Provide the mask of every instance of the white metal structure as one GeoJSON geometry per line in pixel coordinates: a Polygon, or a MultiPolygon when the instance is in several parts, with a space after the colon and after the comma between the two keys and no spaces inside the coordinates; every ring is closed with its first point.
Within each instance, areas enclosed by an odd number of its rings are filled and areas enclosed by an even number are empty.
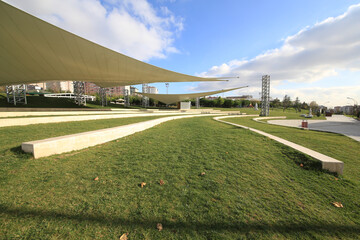
{"type": "Polygon", "coordinates": [[[99,90],[99,95],[101,103],[101,105],[104,106],[102,107],[107,106],[107,89],[105,88],[100,87],[99,90]]]}
{"type": "MultiPolygon", "coordinates": [[[[72,93],[57,93],[55,94],[44,94],[44,97],[61,98],[65,98],[74,99],[77,97],[72,93]]],[[[96,99],[96,97],[95,96],[87,95],[83,95],[84,98],[86,98],[86,100],[91,101],[95,101],[96,99]]]]}
{"type": "Polygon", "coordinates": [[[25,84],[20,84],[22,85],[14,85],[6,86],[7,100],[8,103],[12,103],[16,106],[18,104],[27,104],[26,92],[27,88],[25,84]]]}
{"type": "Polygon", "coordinates": [[[196,108],[199,109],[200,107],[200,99],[198,96],[196,99],[196,108]]]}
{"type": "MultiPolygon", "coordinates": [[[[142,106],[146,108],[149,107],[149,97],[148,97],[144,95],[142,95],[142,106]]],[[[142,84],[142,92],[144,93],[148,93],[148,84],[142,84]]]]}

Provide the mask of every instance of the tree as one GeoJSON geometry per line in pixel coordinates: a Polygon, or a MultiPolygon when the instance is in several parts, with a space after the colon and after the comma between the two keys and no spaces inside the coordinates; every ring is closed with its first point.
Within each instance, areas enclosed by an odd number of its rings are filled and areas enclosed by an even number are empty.
{"type": "Polygon", "coordinates": [[[291,100],[290,96],[286,95],[285,95],[283,100],[282,103],[283,107],[283,111],[284,111],[291,106],[291,100]]]}
{"type": "Polygon", "coordinates": [[[300,101],[298,97],[296,97],[296,99],[294,103],[294,107],[296,112],[301,112],[301,105],[300,101]]]}
{"type": "Polygon", "coordinates": [[[242,107],[248,107],[250,105],[250,101],[248,100],[243,100],[242,103],[242,107]]]}
{"type": "Polygon", "coordinates": [[[307,103],[305,102],[304,101],[301,105],[301,109],[303,109],[307,110],[309,107],[307,103]]]}
{"type": "Polygon", "coordinates": [[[214,100],[214,103],[215,107],[222,107],[225,101],[223,98],[219,97],[218,98],[214,100]]]}
{"type": "Polygon", "coordinates": [[[241,107],[241,100],[236,100],[234,101],[233,102],[233,107],[241,107]]]}
{"type": "Polygon", "coordinates": [[[309,105],[312,111],[313,112],[317,112],[318,108],[318,103],[317,105],[316,101],[312,101],[312,103],[311,101],[309,105]]]}
{"type": "Polygon", "coordinates": [[[229,99],[225,99],[224,102],[223,106],[227,108],[231,108],[233,105],[233,100],[229,99]]]}
{"type": "Polygon", "coordinates": [[[279,99],[277,98],[276,98],[270,103],[273,108],[279,108],[281,105],[281,103],[279,99]]]}

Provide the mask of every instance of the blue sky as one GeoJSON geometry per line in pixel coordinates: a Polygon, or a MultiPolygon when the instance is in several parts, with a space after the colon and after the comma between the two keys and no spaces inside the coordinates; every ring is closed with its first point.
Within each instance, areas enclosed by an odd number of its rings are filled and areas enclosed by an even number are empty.
{"type": "MultiPolygon", "coordinates": [[[[344,0],[251,0],[135,0],[46,0],[6,0],[11,4],[69,31],[117,51],[163,68],[192,75],[207,76],[240,76],[240,78],[224,83],[170,83],[169,93],[179,93],[214,90],[247,85],[251,86],[246,89],[228,93],[228,95],[251,94],[256,98],[259,94],[262,74],[269,74],[271,78],[271,96],[281,98],[286,94],[307,102],[314,100],[321,104],[326,102],[330,106],[352,104],[346,97],[351,97],[360,100],[360,1],[344,0]]],[[[165,84],[153,84],[160,89],[160,93],[166,93],[165,84]]]]}

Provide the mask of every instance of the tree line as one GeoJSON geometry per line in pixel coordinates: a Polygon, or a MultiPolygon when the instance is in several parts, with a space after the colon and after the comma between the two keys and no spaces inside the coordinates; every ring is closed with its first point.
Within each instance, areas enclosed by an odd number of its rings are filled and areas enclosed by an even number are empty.
{"type": "MultiPolygon", "coordinates": [[[[256,100],[241,99],[235,100],[219,97],[211,99],[207,98],[200,98],[200,106],[205,107],[231,108],[255,107],[257,103],[260,109],[261,107],[261,102],[256,100]]],[[[297,112],[301,112],[301,110],[307,110],[311,107],[314,112],[318,111],[318,106],[315,101],[310,102],[312,103],[301,102],[297,96],[295,100],[292,100],[290,96],[285,95],[283,99],[281,100],[278,98],[273,99],[270,103],[270,108],[282,108],[284,112],[286,109],[291,108],[295,109],[297,112]]],[[[142,97],[137,95],[129,96],[130,105],[139,106],[142,104],[142,97]]],[[[159,107],[166,106],[166,104],[154,99],[149,98],[149,105],[159,107]]],[[[114,101],[119,98],[123,98],[123,96],[114,96],[112,97],[108,97],[108,102],[114,101]]],[[[191,102],[191,106],[196,106],[196,99],[186,100],[191,102]]]]}

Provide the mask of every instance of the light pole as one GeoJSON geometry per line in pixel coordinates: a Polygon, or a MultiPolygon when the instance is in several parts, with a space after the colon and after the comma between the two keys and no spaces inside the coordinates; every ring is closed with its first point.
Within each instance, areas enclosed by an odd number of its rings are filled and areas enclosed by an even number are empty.
{"type": "Polygon", "coordinates": [[[166,94],[168,94],[169,83],[165,83],[166,89],[166,94]]]}

